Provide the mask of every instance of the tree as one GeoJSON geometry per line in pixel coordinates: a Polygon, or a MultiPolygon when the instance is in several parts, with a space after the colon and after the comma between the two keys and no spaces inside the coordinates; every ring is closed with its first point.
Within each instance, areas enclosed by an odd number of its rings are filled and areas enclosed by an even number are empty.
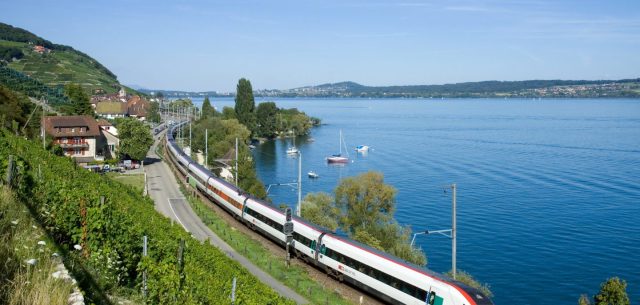
{"type": "Polygon", "coordinates": [[[73,115],[93,115],[94,113],[93,109],[90,103],[90,99],[87,93],[83,89],[81,85],[77,84],[67,84],[64,88],[64,92],[71,102],[67,109],[68,114],[73,115]]]}
{"type": "Polygon", "coordinates": [[[159,103],[157,102],[151,102],[150,105],[149,114],[148,112],[147,120],[150,122],[158,123],[162,120],[161,119],[159,111],[159,103]]]}
{"type": "Polygon", "coordinates": [[[252,157],[251,153],[247,145],[239,145],[238,162],[238,186],[242,189],[256,197],[264,199],[266,196],[266,190],[263,183],[258,179],[255,169],[255,164],[252,157]]]}
{"type": "MultiPolygon", "coordinates": [[[[26,123],[33,110],[33,104],[27,101],[27,98],[15,92],[4,86],[0,85],[0,128],[3,127],[11,130],[18,135],[19,132],[26,123]]],[[[38,135],[39,125],[39,116],[34,116],[29,122],[25,129],[26,136],[33,136],[38,135]]]]}
{"type": "Polygon", "coordinates": [[[343,179],[334,191],[335,195],[335,200],[325,193],[307,195],[303,201],[302,216],[310,221],[334,230],[339,226],[353,239],[377,249],[382,250],[419,265],[426,265],[427,261],[425,255],[421,250],[411,247],[409,240],[411,231],[409,227],[404,227],[397,223],[393,217],[395,209],[395,188],[384,183],[383,176],[380,172],[368,172],[355,177],[343,179]]]}
{"type": "Polygon", "coordinates": [[[216,113],[215,109],[211,106],[210,101],[208,96],[205,98],[203,102],[202,109],[202,118],[205,118],[214,116],[216,113]]]}
{"type": "Polygon", "coordinates": [[[145,157],[149,149],[153,143],[153,137],[151,136],[150,129],[146,124],[134,118],[121,118],[116,120],[116,127],[117,125],[120,141],[120,147],[119,152],[121,156],[128,156],[132,159],[137,160],[144,160],[145,157]]]}
{"type": "Polygon", "coordinates": [[[334,231],[339,227],[338,219],[341,213],[339,209],[334,204],[334,199],[330,194],[322,192],[310,193],[306,195],[301,204],[302,206],[301,213],[302,211],[302,217],[314,223],[334,231]]]}
{"type": "Polygon", "coordinates": [[[602,283],[600,289],[599,293],[594,297],[595,305],[629,305],[630,301],[626,291],[627,284],[625,280],[621,280],[617,277],[612,277],[614,278],[609,278],[606,282],[602,283]]]}
{"type": "Polygon", "coordinates": [[[242,77],[238,82],[236,95],[235,100],[235,108],[234,108],[236,116],[239,122],[246,126],[250,130],[253,136],[256,132],[256,124],[255,107],[255,103],[251,85],[250,81],[242,77]]]}
{"type": "Polygon", "coordinates": [[[265,102],[259,104],[256,111],[257,125],[257,135],[261,137],[272,138],[276,135],[277,130],[276,121],[276,117],[278,113],[278,108],[274,102],[265,102]]]}
{"type": "Polygon", "coordinates": [[[396,189],[391,186],[384,183],[382,173],[376,172],[368,172],[355,177],[350,177],[342,180],[335,190],[336,203],[339,208],[344,211],[345,216],[342,221],[344,230],[353,234],[357,228],[367,229],[369,227],[374,227],[380,224],[388,223],[392,221],[395,210],[395,199],[396,189]]]}
{"type": "Polygon", "coordinates": [[[237,119],[237,117],[234,108],[228,106],[224,106],[222,112],[222,118],[226,120],[233,119],[237,119]]]}

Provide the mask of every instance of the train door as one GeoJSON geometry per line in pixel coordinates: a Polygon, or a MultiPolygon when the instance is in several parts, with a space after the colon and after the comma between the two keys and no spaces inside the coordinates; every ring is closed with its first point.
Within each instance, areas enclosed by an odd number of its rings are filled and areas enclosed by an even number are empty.
{"type": "Polygon", "coordinates": [[[433,289],[433,287],[430,287],[429,293],[427,295],[426,305],[443,305],[444,301],[444,299],[440,296],[438,296],[436,292],[433,289]]]}
{"type": "Polygon", "coordinates": [[[323,251],[319,251],[324,248],[322,241],[323,238],[326,233],[322,232],[317,241],[313,240],[311,245],[312,253],[314,256],[316,263],[318,262],[318,258],[319,254],[325,254],[319,252],[325,252],[323,251]]]}

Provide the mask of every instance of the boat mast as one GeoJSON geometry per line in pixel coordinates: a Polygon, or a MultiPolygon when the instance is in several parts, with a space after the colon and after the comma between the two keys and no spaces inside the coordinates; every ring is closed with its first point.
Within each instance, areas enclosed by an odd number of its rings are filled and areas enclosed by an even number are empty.
{"type": "Polygon", "coordinates": [[[341,156],[342,153],[342,130],[340,130],[339,137],[339,152],[341,156]]]}

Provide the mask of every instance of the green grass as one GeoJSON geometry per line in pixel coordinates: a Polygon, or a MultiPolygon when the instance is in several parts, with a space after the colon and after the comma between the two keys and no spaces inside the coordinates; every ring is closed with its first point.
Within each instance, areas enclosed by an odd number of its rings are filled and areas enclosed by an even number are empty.
{"type": "MultiPolygon", "coordinates": [[[[236,250],[243,255],[257,266],[278,280],[294,290],[314,304],[326,304],[328,299],[328,304],[352,304],[337,293],[324,287],[311,278],[303,267],[292,265],[287,268],[284,262],[284,257],[278,257],[273,254],[259,242],[239,231],[219,216],[208,206],[197,197],[187,196],[189,203],[196,213],[211,230],[236,250]]],[[[187,193],[181,185],[184,194],[187,193]]]]}
{"type": "Polygon", "coordinates": [[[67,297],[72,291],[73,285],[69,282],[53,278],[51,275],[61,260],[52,255],[56,250],[56,245],[45,233],[27,210],[24,204],[18,200],[10,189],[5,186],[0,186],[0,228],[0,260],[2,264],[0,268],[0,299],[3,304],[66,304],[67,297]],[[31,259],[36,259],[36,263],[32,266],[25,262],[31,259]]]}
{"type": "Polygon", "coordinates": [[[111,173],[107,173],[107,176],[114,180],[124,184],[127,185],[131,186],[141,191],[144,189],[144,174],[121,174],[113,172],[109,172],[111,173]]]}

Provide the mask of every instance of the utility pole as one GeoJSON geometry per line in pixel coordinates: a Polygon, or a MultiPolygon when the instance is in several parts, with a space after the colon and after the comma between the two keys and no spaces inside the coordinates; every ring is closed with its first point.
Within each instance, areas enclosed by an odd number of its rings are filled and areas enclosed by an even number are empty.
{"type": "MultiPolygon", "coordinates": [[[[143,275],[143,295],[146,299],[147,293],[147,270],[144,270],[143,275]]],[[[143,238],[143,257],[146,257],[148,254],[147,248],[148,246],[148,238],[146,234],[143,238]]]]}
{"type": "Polygon", "coordinates": [[[205,129],[205,168],[208,168],[208,129],[205,129]]]}
{"type": "Polygon", "coordinates": [[[299,159],[298,166],[298,201],[296,215],[301,218],[301,201],[302,195],[301,197],[302,192],[301,177],[301,173],[302,155],[300,151],[298,153],[298,161],[299,159]]]}
{"type": "Polygon", "coordinates": [[[189,143],[190,153],[191,155],[192,135],[192,125],[190,121],[189,126],[189,143]]]}
{"type": "Polygon", "coordinates": [[[452,190],[452,267],[453,279],[456,280],[456,230],[457,232],[456,225],[456,185],[454,182],[451,186],[452,190]]]}
{"type": "Polygon", "coordinates": [[[44,105],[46,104],[46,99],[43,99],[42,112],[42,127],[41,125],[42,131],[42,139],[43,149],[46,149],[46,131],[45,127],[46,123],[45,116],[45,109],[44,105]]]}
{"type": "Polygon", "coordinates": [[[235,143],[235,180],[235,185],[238,186],[238,139],[236,136],[235,143]]]}

